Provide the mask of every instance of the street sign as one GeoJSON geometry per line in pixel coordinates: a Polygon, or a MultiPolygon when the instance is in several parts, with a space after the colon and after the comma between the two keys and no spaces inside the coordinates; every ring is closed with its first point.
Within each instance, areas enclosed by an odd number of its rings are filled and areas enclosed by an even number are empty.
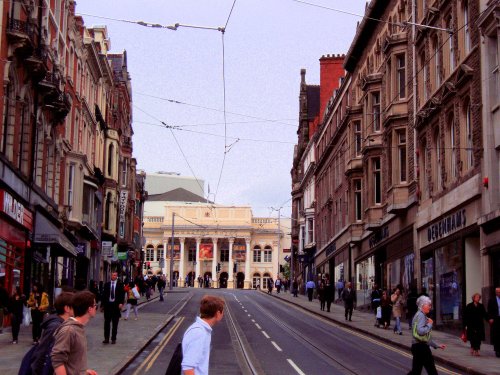
{"type": "Polygon", "coordinates": [[[112,241],[102,241],[102,254],[103,256],[112,257],[113,255],[113,248],[112,241]]]}

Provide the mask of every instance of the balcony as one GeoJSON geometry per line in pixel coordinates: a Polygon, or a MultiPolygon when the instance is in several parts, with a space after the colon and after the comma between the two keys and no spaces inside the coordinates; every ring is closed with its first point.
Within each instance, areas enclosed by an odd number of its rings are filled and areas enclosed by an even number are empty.
{"type": "Polygon", "coordinates": [[[34,44],[35,36],[35,27],[27,21],[25,21],[14,19],[9,19],[8,21],[6,33],[9,41],[12,46],[13,44],[13,50],[16,55],[21,58],[25,58],[29,56],[33,53],[35,42],[34,44]]]}

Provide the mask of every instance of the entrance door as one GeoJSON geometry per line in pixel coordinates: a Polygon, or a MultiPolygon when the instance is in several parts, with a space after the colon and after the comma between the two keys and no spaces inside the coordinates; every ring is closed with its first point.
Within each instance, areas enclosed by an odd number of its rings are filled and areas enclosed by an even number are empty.
{"type": "Polygon", "coordinates": [[[219,284],[221,289],[222,288],[227,288],[228,273],[226,272],[222,272],[220,275],[219,284]]]}
{"type": "Polygon", "coordinates": [[[204,277],[204,281],[203,285],[206,289],[207,288],[211,287],[212,277],[212,273],[210,272],[205,272],[204,277]]]}
{"type": "Polygon", "coordinates": [[[239,289],[243,289],[244,287],[244,281],[245,277],[244,273],[240,272],[238,272],[237,275],[237,282],[236,287],[239,289]]]}

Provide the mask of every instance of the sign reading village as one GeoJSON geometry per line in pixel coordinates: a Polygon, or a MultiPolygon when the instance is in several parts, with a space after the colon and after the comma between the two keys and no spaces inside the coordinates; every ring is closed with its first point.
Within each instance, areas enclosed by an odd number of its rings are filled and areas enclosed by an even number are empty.
{"type": "Polygon", "coordinates": [[[430,243],[440,239],[466,226],[466,210],[462,209],[448,216],[433,224],[427,229],[427,234],[429,244],[430,243]]]}

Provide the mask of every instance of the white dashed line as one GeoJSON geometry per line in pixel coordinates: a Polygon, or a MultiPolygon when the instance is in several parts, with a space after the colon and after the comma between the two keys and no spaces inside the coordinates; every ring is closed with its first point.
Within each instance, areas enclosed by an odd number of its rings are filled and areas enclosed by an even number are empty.
{"type": "Polygon", "coordinates": [[[255,323],[255,319],[251,319],[251,321],[255,323]]]}
{"type": "Polygon", "coordinates": [[[263,335],[267,338],[269,339],[271,337],[264,331],[262,331],[263,335]]]}
{"type": "Polygon", "coordinates": [[[297,373],[301,375],[305,375],[305,374],[291,359],[287,359],[287,360],[289,363],[294,369],[297,373]]]}
{"type": "Polygon", "coordinates": [[[247,310],[243,310],[247,313],[249,312],[247,310]]]}
{"type": "Polygon", "coordinates": [[[250,313],[249,315],[248,313],[248,317],[251,317],[250,313]]]}
{"type": "Polygon", "coordinates": [[[261,326],[257,323],[255,323],[256,327],[259,329],[261,329],[261,326]]]}
{"type": "Polygon", "coordinates": [[[271,342],[276,349],[277,350],[280,352],[282,352],[282,349],[273,341],[271,341],[271,342]]]}

